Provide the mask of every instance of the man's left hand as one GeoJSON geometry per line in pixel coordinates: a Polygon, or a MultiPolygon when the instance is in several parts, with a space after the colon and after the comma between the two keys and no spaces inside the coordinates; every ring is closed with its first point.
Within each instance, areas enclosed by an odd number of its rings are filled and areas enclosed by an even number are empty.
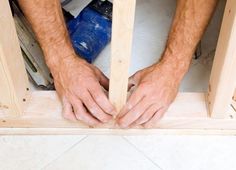
{"type": "Polygon", "coordinates": [[[119,125],[123,128],[127,128],[133,126],[142,125],[146,128],[153,127],[164,114],[177,95],[178,90],[181,79],[178,75],[172,64],[165,64],[161,62],[137,72],[130,78],[129,83],[130,86],[133,86],[134,90],[128,100],[126,105],[124,106],[119,115],[117,121],[119,125]]]}

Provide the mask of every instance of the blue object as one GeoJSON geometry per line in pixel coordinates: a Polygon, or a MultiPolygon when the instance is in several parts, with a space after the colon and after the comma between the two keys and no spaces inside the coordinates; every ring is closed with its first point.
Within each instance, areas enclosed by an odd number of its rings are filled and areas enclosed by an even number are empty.
{"type": "Polygon", "coordinates": [[[100,53],[110,41],[111,39],[111,28],[112,24],[111,20],[107,18],[90,7],[89,6],[84,9],[81,12],[77,17],[69,21],[67,24],[68,29],[74,49],[75,49],[76,53],[82,57],[90,63],[92,63],[100,53]]]}

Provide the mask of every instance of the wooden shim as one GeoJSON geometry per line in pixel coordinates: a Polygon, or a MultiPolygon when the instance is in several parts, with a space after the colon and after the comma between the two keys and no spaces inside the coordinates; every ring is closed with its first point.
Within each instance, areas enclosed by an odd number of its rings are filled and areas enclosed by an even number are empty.
{"type": "Polygon", "coordinates": [[[23,99],[26,97],[26,93],[28,86],[28,82],[23,60],[17,36],[16,31],[13,20],[9,5],[8,0],[1,0],[0,3],[0,109],[2,108],[6,113],[17,114],[22,113],[22,108],[24,103],[23,99]]]}
{"type": "Polygon", "coordinates": [[[215,57],[210,80],[209,93],[209,105],[211,116],[217,118],[222,118],[227,117],[226,111],[230,106],[236,85],[236,77],[235,79],[236,71],[236,0],[227,0],[227,2],[223,19],[222,27],[220,33],[215,57]]]}
{"type": "Polygon", "coordinates": [[[17,134],[57,134],[55,135],[64,134],[99,134],[126,135],[165,134],[227,134],[236,135],[236,120],[231,118],[236,117],[235,113],[232,109],[226,112],[232,116],[226,119],[213,119],[208,116],[206,103],[205,102],[205,94],[201,93],[180,93],[162,120],[156,124],[153,129],[144,129],[141,127],[137,127],[127,130],[118,129],[110,124],[106,124],[100,127],[96,127],[95,129],[91,128],[80,122],[70,122],[62,118],[61,114],[62,110],[60,101],[55,91],[47,92],[44,91],[40,92],[33,92],[24,110],[24,113],[21,117],[17,116],[6,114],[0,110],[0,134],[10,135],[17,134]]]}
{"type": "Polygon", "coordinates": [[[111,67],[110,80],[109,97],[111,101],[119,112],[122,107],[123,107],[126,102],[127,94],[128,81],[129,65],[131,56],[132,48],[133,31],[134,23],[135,10],[136,0],[113,0],[113,13],[112,34],[111,57],[111,67]]]}

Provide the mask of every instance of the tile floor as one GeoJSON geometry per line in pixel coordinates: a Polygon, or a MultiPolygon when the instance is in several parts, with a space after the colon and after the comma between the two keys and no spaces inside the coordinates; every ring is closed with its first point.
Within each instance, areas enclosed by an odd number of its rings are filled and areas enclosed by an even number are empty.
{"type": "MultiPolygon", "coordinates": [[[[236,170],[236,137],[232,136],[181,136],[159,135],[147,135],[145,136],[0,136],[0,170],[236,170]]],[[[142,0],[138,0],[136,17],[137,15],[134,41],[132,66],[130,72],[131,75],[137,70],[145,67],[157,60],[161,53],[164,46],[174,9],[175,5],[175,0],[167,0],[163,1],[151,0],[146,1],[142,0]]],[[[191,68],[184,80],[181,86],[181,91],[206,91],[215,45],[220,26],[220,21],[224,5],[224,1],[220,1],[214,17],[202,41],[203,53],[202,57],[198,60],[194,60],[191,68]]],[[[95,63],[99,67],[108,75],[109,71],[109,45],[102,53],[95,63]]]]}
{"type": "Polygon", "coordinates": [[[236,153],[236,137],[224,136],[190,136],[148,135],[144,136],[20,136],[4,136],[0,137],[0,169],[3,170],[224,170],[236,170],[236,164],[235,159],[236,153]]]}

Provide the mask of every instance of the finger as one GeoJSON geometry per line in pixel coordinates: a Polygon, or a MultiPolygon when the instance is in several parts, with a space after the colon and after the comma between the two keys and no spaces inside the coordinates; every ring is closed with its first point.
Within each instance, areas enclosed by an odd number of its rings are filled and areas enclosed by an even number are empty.
{"type": "Polygon", "coordinates": [[[129,112],[132,108],[136,106],[139,101],[140,103],[140,101],[144,96],[143,92],[139,89],[141,88],[137,88],[131,95],[128,100],[125,106],[123,107],[118,116],[119,118],[122,117],[129,112]]]}
{"type": "Polygon", "coordinates": [[[135,73],[134,75],[131,76],[128,81],[128,91],[134,86],[138,84],[139,82],[137,78],[135,77],[137,77],[135,73]]]}
{"type": "Polygon", "coordinates": [[[90,126],[94,126],[93,127],[100,124],[100,122],[90,114],[87,111],[84,107],[82,103],[79,99],[73,99],[72,102],[73,100],[73,105],[75,116],[77,119],[78,120],[79,120],[85,123],[90,126]]]}
{"type": "Polygon", "coordinates": [[[134,107],[126,114],[118,120],[118,124],[123,128],[125,128],[129,126],[137,120],[145,111],[150,106],[150,102],[149,104],[145,99],[143,99],[134,107]]]}
{"type": "Polygon", "coordinates": [[[65,97],[62,98],[63,110],[63,117],[68,120],[73,121],[77,121],[77,120],[73,111],[72,106],[69,102],[67,98],[65,97]]]}
{"type": "Polygon", "coordinates": [[[96,85],[98,86],[95,86],[89,89],[89,91],[91,95],[99,107],[106,113],[110,115],[117,115],[117,114],[114,107],[113,106],[108,99],[108,98],[105,93],[101,88],[100,85],[96,85]]]}
{"type": "Polygon", "coordinates": [[[86,96],[82,98],[82,102],[83,102],[90,113],[96,118],[102,122],[105,123],[112,119],[112,116],[108,114],[107,114],[100,108],[92,97],[89,92],[87,92],[86,96]]]}
{"type": "Polygon", "coordinates": [[[157,111],[151,119],[146,123],[144,125],[145,128],[150,128],[155,127],[155,126],[159,120],[163,117],[164,114],[167,110],[167,108],[161,108],[161,109],[157,111]]]}
{"type": "Polygon", "coordinates": [[[109,89],[109,79],[98,69],[97,68],[97,73],[96,73],[99,78],[99,83],[103,86],[101,87],[105,87],[103,88],[108,91],[109,89]]]}
{"type": "Polygon", "coordinates": [[[158,110],[158,107],[155,105],[153,105],[149,107],[144,113],[140,118],[139,116],[139,119],[135,121],[133,125],[132,126],[140,125],[145,123],[149,121],[154,115],[158,110]]]}

